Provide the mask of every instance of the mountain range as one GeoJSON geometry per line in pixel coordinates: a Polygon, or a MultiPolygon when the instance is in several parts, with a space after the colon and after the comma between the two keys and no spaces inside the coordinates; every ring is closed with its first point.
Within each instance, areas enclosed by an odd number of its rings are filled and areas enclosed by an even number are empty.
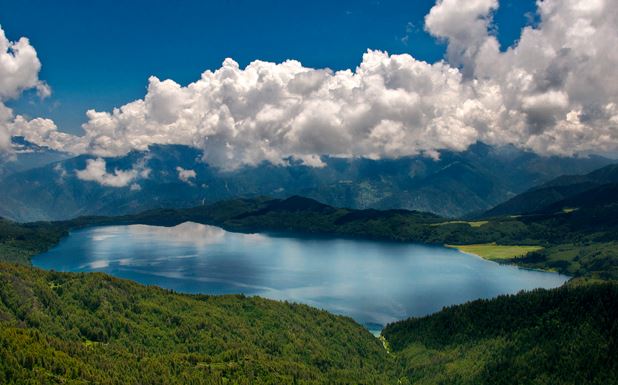
{"type": "MultiPolygon", "coordinates": [[[[73,157],[40,148],[36,149],[36,160],[19,168],[7,166],[0,181],[0,216],[20,221],[61,220],[83,215],[121,215],[161,207],[189,207],[235,197],[269,196],[275,198],[302,195],[336,207],[388,209],[405,209],[431,212],[446,217],[458,217],[487,210],[539,184],[566,173],[585,173],[611,163],[611,159],[598,156],[580,157],[544,157],[512,147],[496,148],[478,142],[463,152],[443,152],[438,160],[420,156],[377,160],[361,158],[350,159],[323,157],[324,167],[310,167],[296,163],[282,166],[265,163],[232,171],[219,170],[203,162],[201,151],[187,146],[173,145],[155,145],[144,151],[134,151],[124,156],[102,159],[104,171],[110,175],[133,172],[135,177],[128,183],[112,185],[79,176],[96,157],[85,155],[73,157]]],[[[28,142],[18,138],[21,147],[28,147],[28,142]]]]}
{"type": "Polygon", "coordinates": [[[549,213],[561,210],[572,210],[582,206],[597,205],[608,199],[614,199],[617,195],[612,195],[618,183],[618,164],[612,164],[583,175],[564,175],[528,190],[487,211],[482,215],[487,217],[509,215],[520,215],[540,213],[549,213]]]}

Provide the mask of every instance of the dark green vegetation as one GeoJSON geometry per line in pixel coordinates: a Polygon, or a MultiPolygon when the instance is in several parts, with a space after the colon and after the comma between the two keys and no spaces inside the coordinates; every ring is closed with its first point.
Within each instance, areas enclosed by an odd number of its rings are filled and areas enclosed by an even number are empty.
{"type": "Polygon", "coordinates": [[[509,296],[502,296],[492,300],[479,300],[463,305],[451,307],[428,317],[411,319],[388,325],[383,332],[398,366],[402,368],[410,384],[539,384],[555,385],[562,384],[618,384],[618,285],[612,284],[574,286],[567,286],[552,290],[540,290],[509,296]]]}
{"type": "Polygon", "coordinates": [[[19,224],[0,218],[0,261],[12,262],[24,264],[29,264],[30,257],[43,252],[59,241],[61,237],[67,235],[66,227],[48,223],[41,223],[19,224]]]}
{"type": "Polygon", "coordinates": [[[262,195],[278,198],[301,195],[338,207],[386,209],[400,208],[430,212],[449,217],[458,217],[470,212],[482,212],[534,186],[566,173],[585,173],[611,163],[610,159],[599,157],[581,158],[543,157],[511,147],[497,148],[478,143],[463,152],[442,151],[439,161],[423,156],[376,160],[356,158],[350,159],[322,157],[326,167],[317,168],[294,164],[279,166],[266,163],[229,172],[223,172],[203,163],[201,151],[187,146],[153,145],[146,151],[134,151],[122,157],[105,158],[108,172],[137,168],[150,169],[149,176],[134,181],[140,188],[131,188],[132,183],[120,188],[100,185],[96,182],[80,180],[75,171],[84,169],[90,156],[79,156],[53,163],[60,159],[46,155],[45,149],[29,147],[38,157],[37,162],[28,162],[28,169],[21,154],[16,164],[23,168],[2,171],[3,166],[12,166],[11,162],[0,163],[0,216],[22,221],[69,219],[81,215],[122,215],[162,207],[169,208],[190,207],[238,197],[254,197],[262,195]],[[188,184],[179,179],[177,167],[195,171],[197,176],[188,184]]]}
{"type": "Polygon", "coordinates": [[[5,384],[220,384],[229,383],[252,384],[331,383],[367,384],[394,383],[387,375],[388,357],[379,340],[349,318],[334,315],[306,306],[240,296],[198,296],[180,295],[154,287],[149,287],[99,274],[73,274],[50,272],[14,265],[0,264],[0,383],[5,384]]]}
{"type": "Polygon", "coordinates": [[[531,214],[542,212],[552,212],[562,208],[566,208],[570,204],[578,204],[568,201],[574,199],[586,199],[586,194],[591,192],[618,183],[618,165],[615,164],[607,166],[584,175],[564,175],[520,194],[488,211],[483,215],[488,217],[497,216],[531,214]]]}
{"type": "Polygon", "coordinates": [[[618,382],[618,284],[572,285],[554,290],[541,290],[451,307],[431,316],[398,322],[387,326],[383,333],[390,352],[384,350],[381,342],[348,318],[333,315],[306,306],[240,296],[181,295],[155,287],[148,287],[96,273],[57,273],[11,264],[0,263],[0,384],[288,384],[381,384],[613,384],[618,382]]]}

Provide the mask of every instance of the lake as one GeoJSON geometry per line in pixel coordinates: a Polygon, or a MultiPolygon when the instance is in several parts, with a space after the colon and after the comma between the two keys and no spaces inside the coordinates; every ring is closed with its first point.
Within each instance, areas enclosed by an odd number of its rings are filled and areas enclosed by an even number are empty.
{"type": "Polygon", "coordinates": [[[560,274],[527,270],[495,263],[445,247],[415,244],[334,238],[325,238],[233,233],[217,227],[188,222],[173,227],[163,227],[140,225],[94,227],[72,232],[53,249],[32,259],[33,264],[40,268],[74,272],[97,271],[151,285],[155,285],[181,292],[212,294],[241,293],[308,304],[332,312],[349,316],[374,331],[391,321],[432,313],[448,305],[536,288],[552,288],[562,285],[569,277],[560,274]]]}

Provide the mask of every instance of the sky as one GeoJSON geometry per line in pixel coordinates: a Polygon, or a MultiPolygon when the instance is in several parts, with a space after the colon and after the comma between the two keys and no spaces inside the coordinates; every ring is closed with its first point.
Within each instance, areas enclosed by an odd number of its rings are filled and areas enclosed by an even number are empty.
{"type": "MultiPolygon", "coordinates": [[[[10,152],[10,136],[23,136],[30,142],[65,152],[106,157],[121,156],[133,150],[146,150],[150,144],[183,144],[203,150],[203,161],[226,171],[267,162],[282,165],[299,162],[314,167],[323,167],[322,155],[377,159],[419,155],[438,159],[442,150],[463,151],[478,141],[496,146],[511,145],[543,155],[579,156],[593,153],[618,155],[618,3],[614,0],[486,0],[287,2],[270,1],[168,2],[0,1],[0,154],[10,152]]],[[[93,176],[107,172],[103,159],[91,162],[93,176]]],[[[139,164],[127,176],[141,175],[139,164]]]]}
{"type": "MultiPolygon", "coordinates": [[[[445,45],[425,31],[423,19],[435,2],[431,0],[321,1],[252,1],[234,0],[212,1],[80,1],[0,0],[0,24],[11,42],[25,35],[37,51],[42,67],[39,75],[52,89],[52,95],[41,102],[35,92],[27,92],[20,98],[6,103],[20,113],[32,117],[47,117],[53,119],[60,130],[79,134],[88,109],[107,111],[144,96],[149,76],[153,75],[163,79],[170,78],[183,85],[196,81],[204,70],[218,68],[226,57],[231,57],[244,67],[255,59],[278,62],[293,58],[312,68],[355,69],[367,49],[385,50],[392,54],[408,53],[420,60],[435,62],[444,58],[445,45]]],[[[499,39],[504,48],[512,45],[535,11],[534,0],[510,0],[502,2],[495,16],[499,39]]]]}

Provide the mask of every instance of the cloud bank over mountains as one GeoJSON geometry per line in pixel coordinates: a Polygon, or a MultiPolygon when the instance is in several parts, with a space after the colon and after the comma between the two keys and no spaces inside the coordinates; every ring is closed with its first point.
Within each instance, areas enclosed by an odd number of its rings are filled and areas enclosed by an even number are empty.
{"type": "MultiPolygon", "coordinates": [[[[570,154],[618,151],[618,3],[612,0],[538,0],[539,23],[523,29],[520,38],[513,47],[502,50],[493,32],[492,15],[499,5],[497,0],[439,0],[426,17],[425,29],[448,44],[446,61],[430,64],[408,55],[390,55],[385,52],[368,50],[356,70],[334,71],[304,67],[299,61],[290,60],[277,64],[255,60],[243,69],[233,59],[226,59],[218,70],[204,72],[199,80],[184,87],[173,81],[150,77],[145,97],[108,112],[88,110],[83,137],[59,132],[51,120],[15,117],[0,103],[0,125],[4,124],[5,135],[22,135],[32,142],[59,150],[103,156],[123,155],[134,149],[143,150],[151,144],[184,144],[204,149],[204,161],[226,170],[267,161],[284,165],[292,159],[314,167],[322,166],[320,155],[349,157],[388,158],[419,154],[435,157],[444,149],[461,151],[477,141],[498,145],[511,144],[543,154],[570,154]]],[[[40,66],[34,50],[25,39],[9,44],[0,32],[0,76],[7,59],[13,60],[24,55],[25,69],[14,74],[15,80],[0,83],[0,102],[18,95],[23,89],[39,87],[43,95],[50,90],[36,78],[40,66]]],[[[132,180],[131,175],[115,174],[105,180],[98,163],[89,164],[93,178],[110,181],[132,180]]]]}

